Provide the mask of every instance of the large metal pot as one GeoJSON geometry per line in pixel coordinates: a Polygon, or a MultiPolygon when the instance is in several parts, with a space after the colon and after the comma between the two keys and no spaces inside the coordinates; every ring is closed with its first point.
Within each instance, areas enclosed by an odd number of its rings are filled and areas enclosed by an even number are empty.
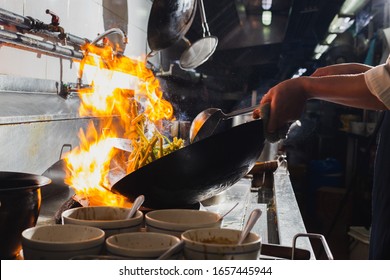
{"type": "Polygon", "coordinates": [[[188,207],[223,191],[238,181],[250,171],[259,157],[264,145],[263,126],[263,120],[256,120],[232,128],[192,144],[153,162],[129,174],[113,185],[112,191],[117,192],[132,200],[140,194],[146,195],[144,205],[150,208],[161,208],[188,207]]]}
{"type": "Polygon", "coordinates": [[[49,184],[51,180],[46,177],[32,174],[13,172],[0,172],[0,255],[1,259],[11,259],[17,257],[18,254],[21,248],[21,234],[24,229],[35,226],[39,214],[41,202],[41,192],[40,187],[49,184]]]}
{"type": "Polygon", "coordinates": [[[154,0],[149,17],[148,23],[147,34],[148,44],[152,51],[158,51],[167,48],[171,46],[184,37],[191,26],[196,12],[197,0],[154,0]]]}

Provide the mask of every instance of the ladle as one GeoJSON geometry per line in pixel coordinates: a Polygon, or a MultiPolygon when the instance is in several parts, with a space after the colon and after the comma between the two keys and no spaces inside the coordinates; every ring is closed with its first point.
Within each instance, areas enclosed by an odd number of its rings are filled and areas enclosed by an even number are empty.
{"type": "Polygon", "coordinates": [[[127,219],[128,219],[132,218],[137,211],[141,206],[143,203],[145,198],[144,195],[139,195],[135,200],[129,213],[127,217],[127,219]]]}
{"type": "Polygon", "coordinates": [[[263,212],[259,209],[254,209],[251,213],[248,219],[246,224],[243,229],[239,238],[237,245],[241,245],[242,243],[250,232],[257,221],[260,217],[262,213],[263,212]]]}
{"type": "Polygon", "coordinates": [[[225,120],[233,117],[239,115],[251,112],[259,106],[257,105],[237,110],[227,114],[223,113],[221,109],[217,108],[210,108],[205,110],[201,112],[196,116],[192,122],[190,129],[190,142],[192,143],[203,139],[208,137],[213,134],[213,133],[221,120],[225,120]]]}
{"type": "Polygon", "coordinates": [[[234,206],[222,215],[220,217],[217,221],[218,222],[220,221],[231,212],[236,208],[239,203],[238,201],[234,206]]]}
{"type": "Polygon", "coordinates": [[[169,259],[172,255],[181,250],[184,246],[184,242],[182,239],[181,241],[177,243],[171,247],[161,255],[158,259],[159,260],[165,260],[169,259]]]}

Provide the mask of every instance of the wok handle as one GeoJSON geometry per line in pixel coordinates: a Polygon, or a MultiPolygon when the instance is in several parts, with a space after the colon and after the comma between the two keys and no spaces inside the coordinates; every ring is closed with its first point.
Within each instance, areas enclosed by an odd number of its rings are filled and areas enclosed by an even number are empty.
{"type": "Polygon", "coordinates": [[[321,241],[325,251],[329,260],[334,260],[334,258],[328,245],[324,236],[320,234],[310,233],[297,233],[293,238],[292,256],[292,260],[294,259],[294,255],[296,247],[296,242],[297,238],[302,237],[306,237],[320,239],[320,241],[321,241]]]}
{"type": "Polygon", "coordinates": [[[64,155],[64,149],[67,148],[70,150],[68,151],[69,153],[72,149],[72,145],[70,144],[64,144],[61,149],[60,154],[59,160],[60,158],[60,160],[63,159],[64,155]]]}

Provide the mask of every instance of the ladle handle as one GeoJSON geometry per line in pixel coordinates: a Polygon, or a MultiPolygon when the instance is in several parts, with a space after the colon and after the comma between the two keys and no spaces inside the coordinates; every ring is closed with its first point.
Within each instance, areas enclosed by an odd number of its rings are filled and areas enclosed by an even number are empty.
{"type": "Polygon", "coordinates": [[[226,117],[229,118],[239,115],[251,112],[260,106],[259,105],[258,103],[257,105],[256,105],[249,107],[236,110],[226,114],[226,117]]]}
{"type": "Polygon", "coordinates": [[[177,243],[171,247],[161,255],[158,259],[159,260],[166,260],[170,258],[173,255],[183,249],[183,248],[185,244],[183,240],[181,240],[181,241],[177,243]]]}
{"type": "Polygon", "coordinates": [[[139,195],[141,196],[138,196],[135,200],[129,213],[127,218],[129,219],[132,218],[137,211],[143,203],[145,198],[144,195],[139,195]]]}
{"type": "Polygon", "coordinates": [[[203,33],[203,37],[210,36],[210,33],[206,18],[205,10],[203,0],[198,0],[198,2],[200,13],[202,23],[203,33]]]}

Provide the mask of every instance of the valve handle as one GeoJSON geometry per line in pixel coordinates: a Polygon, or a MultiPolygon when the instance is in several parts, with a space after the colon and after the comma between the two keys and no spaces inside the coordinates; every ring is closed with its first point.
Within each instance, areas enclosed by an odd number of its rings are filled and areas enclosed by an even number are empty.
{"type": "Polygon", "coordinates": [[[50,10],[48,9],[46,9],[46,14],[47,14],[51,15],[52,19],[51,20],[51,24],[54,26],[58,26],[60,21],[60,17],[56,14],[50,10]]]}

